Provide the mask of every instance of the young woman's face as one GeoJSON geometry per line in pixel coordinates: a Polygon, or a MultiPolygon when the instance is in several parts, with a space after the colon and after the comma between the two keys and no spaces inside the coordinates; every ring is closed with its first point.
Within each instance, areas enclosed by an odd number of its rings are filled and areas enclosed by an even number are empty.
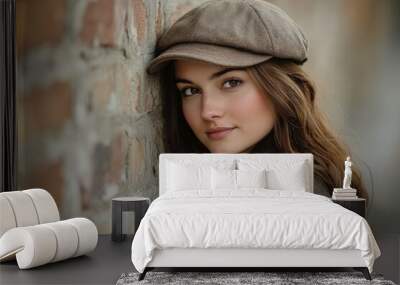
{"type": "Polygon", "coordinates": [[[234,69],[226,71],[225,67],[195,60],[176,60],[175,65],[175,71],[176,85],[181,95],[182,105],[184,117],[198,139],[208,148],[211,153],[236,153],[247,152],[253,148],[255,144],[270,132],[273,127],[276,116],[274,108],[268,96],[258,89],[245,70],[234,69]],[[228,130],[211,133],[215,128],[229,128],[228,130]]]}

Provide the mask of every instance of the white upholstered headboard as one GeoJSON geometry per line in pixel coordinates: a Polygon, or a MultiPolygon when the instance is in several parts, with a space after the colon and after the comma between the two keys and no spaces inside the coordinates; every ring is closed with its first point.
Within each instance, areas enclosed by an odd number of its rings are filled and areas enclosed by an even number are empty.
{"type": "Polygon", "coordinates": [[[314,182],[313,173],[313,155],[310,153],[278,153],[280,154],[272,153],[259,153],[255,154],[243,153],[236,154],[218,153],[206,153],[202,154],[198,153],[163,153],[159,155],[159,194],[161,195],[166,192],[166,172],[167,174],[166,164],[167,160],[183,162],[184,161],[190,164],[192,160],[194,165],[210,165],[217,164],[221,161],[231,161],[235,164],[235,160],[242,158],[243,159],[252,159],[265,161],[269,163],[290,162],[298,162],[305,161],[308,170],[306,174],[306,178],[308,182],[306,191],[313,193],[313,180],[314,182]]]}

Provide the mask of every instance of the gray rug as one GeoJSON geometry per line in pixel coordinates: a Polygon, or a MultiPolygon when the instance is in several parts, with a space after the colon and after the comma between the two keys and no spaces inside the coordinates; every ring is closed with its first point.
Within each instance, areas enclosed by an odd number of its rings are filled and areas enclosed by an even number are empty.
{"type": "Polygon", "coordinates": [[[371,274],[371,281],[365,279],[361,272],[164,272],[150,271],[142,281],[137,281],[139,273],[123,273],[115,285],[151,284],[155,284],[159,285],[168,284],[176,285],[191,284],[211,284],[215,285],[220,284],[226,285],[239,284],[277,284],[281,285],[302,284],[327,284],[331,285],[336,284],[340,285],[349,284],[381,284],[396,285],[394,282],[384,279],[382,274],[371,274]]]}

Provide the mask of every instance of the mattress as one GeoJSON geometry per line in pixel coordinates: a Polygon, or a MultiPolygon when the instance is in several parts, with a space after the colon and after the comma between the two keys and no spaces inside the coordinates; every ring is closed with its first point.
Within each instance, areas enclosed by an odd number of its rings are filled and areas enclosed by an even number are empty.
{"type": "Polygon", "coordinates": [[[283,249],[334,249],[359,250],[366,266],[372,272],[375,259],[379,257],[381,253],[370,228],[366,220],[357,214],[338,205],[326,197],[307,192],[283,190],[270,190],[269,189],[246,189],[229,193],[225,191],[218,195],[201,195],[195,190],[176,192],[167,192],[154,200],[141,222],[133,239],[131,254],[133,265],[141,273],[153,257],[156,249],[182,248],[192,248],[205,249],[210,248],[283,249]]]}

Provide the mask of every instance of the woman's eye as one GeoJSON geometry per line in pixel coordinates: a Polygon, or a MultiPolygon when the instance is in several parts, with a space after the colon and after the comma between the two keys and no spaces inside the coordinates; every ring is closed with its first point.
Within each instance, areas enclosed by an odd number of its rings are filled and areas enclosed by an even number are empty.
{"type": "Polygon", "coordinates": [[[195,88],[187,87],[189,88],[184,88],[180,90],[180,93],[185,97],[193,95],[193,93],[191,92],[188,93],[187,91],[190,90],[197,90],[199,89],[195,88]]]}
{"type": "Polygon", "coordinates": [[[229,80],[228,80],[224,82],[224,86],[226,86],[226,83],[230,83],[227,85],[231,85],[227,88],[231,88],[239,86],[242,82],[243,81],[235,79],[231,79],[229,80]]]}
{"type": "MultiPolygon", "coordinates": [[[[198,93],[199,89],[197,88],[187,87],[188,88],[183,88],[178,92],[184,97],[188,97],[198,93]]],[[[234,88],[242,84],[243,81],[242,80],[234,79],[229,79],[224,82],[223,86],[227,88],[234,88]],[[229,83],[228,85],[226,84],[229,83]]]]}

